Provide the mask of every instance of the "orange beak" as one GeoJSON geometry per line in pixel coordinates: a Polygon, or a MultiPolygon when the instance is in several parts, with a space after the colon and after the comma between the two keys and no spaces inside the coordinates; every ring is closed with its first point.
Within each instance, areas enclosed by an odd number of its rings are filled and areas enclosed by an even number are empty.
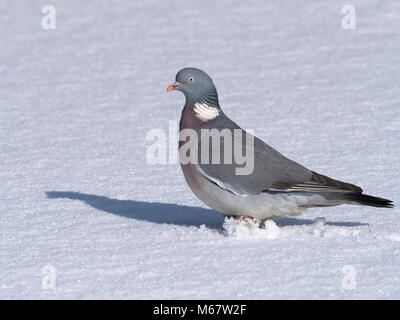
{"type": "Polygon", "coordinates": [[[178,86],[179,88],[180,83],[178,82],[176,82],[172,84],[167,87],[167,92],[168,92],[175,90],[178,86]]]}

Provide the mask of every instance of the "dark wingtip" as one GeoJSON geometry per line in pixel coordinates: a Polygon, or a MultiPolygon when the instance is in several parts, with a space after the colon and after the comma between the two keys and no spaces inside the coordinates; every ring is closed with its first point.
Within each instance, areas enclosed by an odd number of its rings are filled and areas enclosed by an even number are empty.
{"type": "Polygon", "coordinates": [[[377,207],[392,208],[394,207],[393,201],[388,199],[377,197],[372,196],[360,193],[350,193],[345,195],[348,200],[356,202],[362,205],[377,207]]]}

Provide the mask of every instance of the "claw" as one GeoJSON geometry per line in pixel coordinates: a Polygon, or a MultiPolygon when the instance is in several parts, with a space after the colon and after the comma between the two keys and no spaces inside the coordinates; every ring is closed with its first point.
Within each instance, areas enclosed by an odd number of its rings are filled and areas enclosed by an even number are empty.
{"type": "Polygon", "coordinates": [[[253,221],[254,224],[257,224],[259,222],[258,219],[254,218],[255,217],[250,217],[253,221]]]}

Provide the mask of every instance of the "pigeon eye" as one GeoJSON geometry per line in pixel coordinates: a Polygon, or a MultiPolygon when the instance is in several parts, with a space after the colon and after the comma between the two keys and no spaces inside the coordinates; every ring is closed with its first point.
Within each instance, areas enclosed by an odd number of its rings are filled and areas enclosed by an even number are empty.
{"type": "Polygon", "coordinates": [[[190,77],[189,80],[189,82],[194,82],[195,78],[194,77],[190,77]]]}

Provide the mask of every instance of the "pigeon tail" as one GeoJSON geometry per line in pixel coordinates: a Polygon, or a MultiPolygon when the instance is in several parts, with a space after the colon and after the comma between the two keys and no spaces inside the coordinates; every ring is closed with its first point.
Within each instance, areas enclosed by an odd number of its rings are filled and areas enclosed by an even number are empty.
{"type": "Polygon", "coordinates": [[[348,194],[344,194],[344,198],[347,200],[354,202],[358,204],[369,206],[378,207],[393,208],[393,201],[384,198],[376,197],[360,193],[346,193],[348,194]]]}

